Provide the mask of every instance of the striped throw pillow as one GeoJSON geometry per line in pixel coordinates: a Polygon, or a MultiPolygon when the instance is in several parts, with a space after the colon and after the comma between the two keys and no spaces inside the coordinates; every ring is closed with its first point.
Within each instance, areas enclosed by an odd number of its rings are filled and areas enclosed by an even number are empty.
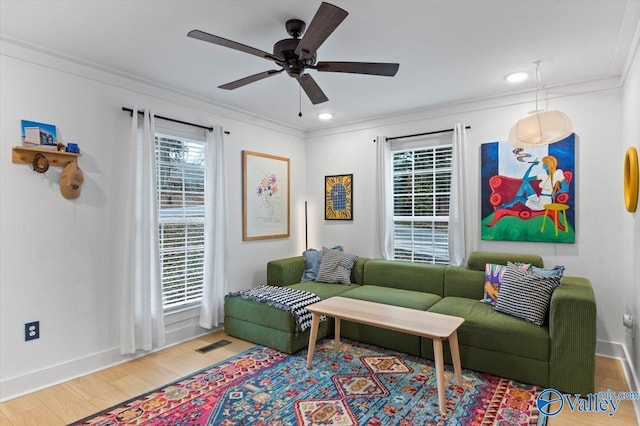
{"type": "Polygon", "coordinates": [[[515,264],[508,262],[507,267],[501,281],[500,292],[495,306],[495,310],[501,312],[523,319],[539,326],[544,324],[549,307],[553,291],[560,285],[561,278],[557,276],[553,276],[547,277],[536,274],[530,271],[524,271],[515,264]]]}
{"type": "MultiPolygon", "coordinates": [[[[322,257],[322,251],[312,248],[303,252],[303,256],[305,261],[305,269],[301,278],[301,282],[311,281],[315,281],[317,276],[322,257]]],[[[341,245],[337,245],[330,249],[332,250],[343,251],[343,247],[341,245]]]]}
{"type": "Polygon", "coordinates": [[[348,254],[323,247],[322,252],[322,258],[316,279],[319,282],[334,283],[351,284],[350,277],[352,268],[356,260],[357,256],[348,254]]]}

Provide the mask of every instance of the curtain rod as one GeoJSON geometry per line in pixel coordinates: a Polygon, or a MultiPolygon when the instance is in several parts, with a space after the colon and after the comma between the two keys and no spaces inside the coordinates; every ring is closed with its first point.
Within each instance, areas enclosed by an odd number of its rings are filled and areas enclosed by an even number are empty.
{"type": "MultiPolygon", "coordinates": [[[[184,121],[170,118],[157,115],[154,115],[154,117],[168,121],[187,125],[207,130],[211,132],[214,130],[213,127],[201,125],[184,121]]],[[[133,111],[131,108],[123,107],[122,106],[122,110],[130,113],[132,115],[133,111]]],[[[138,114],[144,114],[144,112],[142,111],[138,111],[138,114]]],[[[230,132],[226,131],[223,132],[226,134],[230,134],[230,132]]]]}
{"type": "MultiPolygon", "coordinates": [[[[387,141],[415,137],[419,136],[423,136],[442,133],[451,132],[455,131],[452,127],[451,129],[446,129],[435,131],[422,133],[406,135],[393,137],[387,137],[386,140],[387,141]]],[[[465,126],[465,129],[469,129],[472,127],[470,126],[465,126]]]]}

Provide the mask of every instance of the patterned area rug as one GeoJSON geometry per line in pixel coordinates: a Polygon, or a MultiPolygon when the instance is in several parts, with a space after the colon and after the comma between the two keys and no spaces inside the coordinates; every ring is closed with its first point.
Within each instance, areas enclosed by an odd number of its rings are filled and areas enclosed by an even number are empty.
{"type": "Polygon", "coordinates": [[[317,346],[312,369],[306,370],[306,351],[290,355],[259,346],[158,389],[74,423],[78,425],[116,425],[133,424],[156,425],[363,425],[534,425],[538,419],[535,399],[541,388],[464,369],[462,386],[455,385],[452,368],[446,364],[445,377],[447,381],[447,415],[440,415],[437,393],[435,369],[432,361],[344,339],[339,353],[333,350],[333,341],[325,340],[317,346]]]}

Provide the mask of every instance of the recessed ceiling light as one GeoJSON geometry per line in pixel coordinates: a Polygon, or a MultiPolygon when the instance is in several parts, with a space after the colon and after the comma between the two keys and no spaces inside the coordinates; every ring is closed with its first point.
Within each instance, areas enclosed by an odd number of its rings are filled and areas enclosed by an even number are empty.
{"type": "Polygon", "coordinates": [[[318,118],[322,120],[329,120],[334,117],[332,113],[325,112],[323,113],[318,114],[318,118]]]}
{"type": "Polygon", "coordinates": [[[529,77],[529,73],[525,72],[516,72],[510,74],[506,76],[506,80],[511,83],[517,83],[525,80],[529,77]]]}

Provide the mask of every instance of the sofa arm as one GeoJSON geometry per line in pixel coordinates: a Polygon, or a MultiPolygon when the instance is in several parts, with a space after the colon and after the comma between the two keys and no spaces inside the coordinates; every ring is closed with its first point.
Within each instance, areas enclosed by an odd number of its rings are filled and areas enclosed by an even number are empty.
{"type": "Polygon", "coordinates": [[[288,285],[300,282],[305,268],[304,256],[293,257],[269,261],[267,267],[267,285],[280,286],[288,285]]]}
{"type": "Polygon", "coordinates": [[[586,278],[572,277],[564,277],[561,285],[553,293],[549,315],[550,353],[549,387],[553,388],[566,393],[579,393],[583,395],[594,392],[595,370],[596,322],[596,306],[594,294],[590,281],[586,278]]]}

